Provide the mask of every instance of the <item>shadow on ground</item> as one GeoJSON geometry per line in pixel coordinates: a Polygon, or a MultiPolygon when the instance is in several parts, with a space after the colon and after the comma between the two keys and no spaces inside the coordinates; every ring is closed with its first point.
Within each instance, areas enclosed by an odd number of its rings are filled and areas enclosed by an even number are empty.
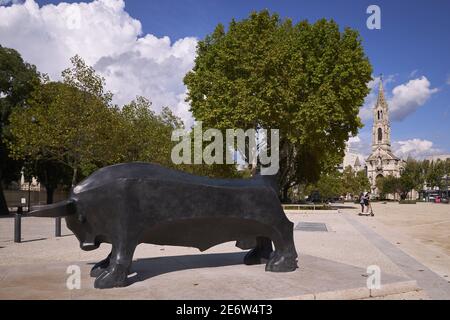
{"type": "Polygon", "coordinates": [[[332,204],[331,207],[337,209],[358,209],[359,207],[355,205],[354,206],[350,205],[340,205],[332,204]]]}
{"type": "Polygon", "coordinates": [[[131,277],[129,277],[129,285],[138,282],[144,281],[150,278],[164,274],[179,271],[193,269],[217,267],[239,265],[243,264],[243,260],[247,252],[237,252],[233,253],[224,253],[206,254],[188,255],[159,257],[139,259],[133,261],[131,268],[131,277]]]}
{"type": "Polygon", "coordinates": [[[38,241],[47,240],[47,238],[36,238],[38,239],[23,240],[20,241],[23,243],[25,243],[38,241]]]}

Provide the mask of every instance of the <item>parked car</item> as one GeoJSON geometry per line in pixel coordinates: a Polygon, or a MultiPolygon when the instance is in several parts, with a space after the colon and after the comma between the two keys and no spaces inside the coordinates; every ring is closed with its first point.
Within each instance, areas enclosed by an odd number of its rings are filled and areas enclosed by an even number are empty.
{"type": "Polygon", "coordinates": [[[442,197],[441,199],[441,203],[443,203],[448,204],[449,202],[449,198],[445,197],[442,197]]]}

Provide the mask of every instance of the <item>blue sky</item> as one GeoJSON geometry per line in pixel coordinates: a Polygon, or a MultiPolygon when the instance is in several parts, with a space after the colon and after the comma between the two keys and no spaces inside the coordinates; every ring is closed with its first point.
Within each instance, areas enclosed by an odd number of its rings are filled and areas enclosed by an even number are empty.
{"type": "MultiPolygon", "coordinates": [[[[335,20],[342,27],[348,26],[356,29],[360,32],[366,52],[374,68],[374,75],[384,74],[387,99],[393,98],[392,90],[396,87],[404,85],[404,89],[415,90],[413,85],[407,86],[409,81],[426,78],[429,92],[425,98],[418,96],[418,101],[402,101],[398,96],[396,102],[399,108],[406,104],[405,108],[411,110],[403,112],[402,120],[392,120],[392,142],[406,142],[417,138],[418,148],[424,148],[423,153],[417,152],[418,156],[436,153],[450,153],[450,18],[450,1],[437,0],[425,1],[352,1],[348,0],[336,1],[321,0],[309,1],[294,0],[290,1],[200,0],[152,0],[148,1],[134,0],[126,0],[124,10],[133,18],[140,21],[142,28],[141,36],[151,34],[159,38],[168,36],[173,43],[178,40],[192,37],[200,39],[212,31],[219,22],[227,25],[232,18],[240,19],[247,17],[251,11],[265,9],[279,13],[281,17],[289,17],[295,22],[306,19],[312,22],[323,17],[335,20]],[[381,9],[381,30],[369,30],[366,26],[367,15],[366,10],[370,4],[377,4],[381,9]],[[433,142],[424,147],[420,141],[433,142]]],[[[364,121],[366,125],[359,134],[360,142],[353,145],[358,152],[367,153],[371,130],[371,119],[367,117],[364,121]]],[[[57,4],[61,2],[43,0],[37,2],[40,7],[49,3],[57,4]]],[[[414,144],[409,144],[405,151],[414,153],[414,144]]],[[[398,95],[408,94],[398,88],[398,95]]],[[[367,104],[373,103],[373,96],[368,98],[367,104]]],[[[403,145],[397,143],[397,149],[403,145]]],[[[76,1],[64,1],[71,3],[76,1]]]]}

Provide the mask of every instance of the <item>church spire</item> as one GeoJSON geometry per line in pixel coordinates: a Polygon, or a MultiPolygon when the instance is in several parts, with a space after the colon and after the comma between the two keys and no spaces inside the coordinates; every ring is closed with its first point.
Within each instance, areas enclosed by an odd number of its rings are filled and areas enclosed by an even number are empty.
{"type": "Polygon", "coordinates": [[[382,107],[387,109],[387,104],[385,98],[383,84],[383,75],[381,74],[380,73],[379,89],[377,102],[377,106],[382,106],[382,107]]]}
{"type": "Polygon", "coordinates": [[[382,148],[385,150],[390,151],[390,129],[389,114],[388,105],[385,98],[383,84],[383,77],[384,76],[380,75],[379,85],[379,89],[377,102],[373,109],[374,115],[373,129],[372,136],[372,148],[374,152],[377,148],[382,148]]]}

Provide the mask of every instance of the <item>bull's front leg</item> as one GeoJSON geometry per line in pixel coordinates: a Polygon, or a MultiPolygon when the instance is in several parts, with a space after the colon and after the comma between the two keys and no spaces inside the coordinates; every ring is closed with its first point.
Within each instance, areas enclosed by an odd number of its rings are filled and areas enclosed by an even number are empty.
{"type": "Polygon", "coordinates": [[[103,289],[110,288],[119,287],[123,287],[127,285],[127,280],[134,252],[137,245],[135,242],[125,241],[121,241],[123,242],[113,243],[108,266],[96,279],[94,285],[95,288],[103,289]]]}

